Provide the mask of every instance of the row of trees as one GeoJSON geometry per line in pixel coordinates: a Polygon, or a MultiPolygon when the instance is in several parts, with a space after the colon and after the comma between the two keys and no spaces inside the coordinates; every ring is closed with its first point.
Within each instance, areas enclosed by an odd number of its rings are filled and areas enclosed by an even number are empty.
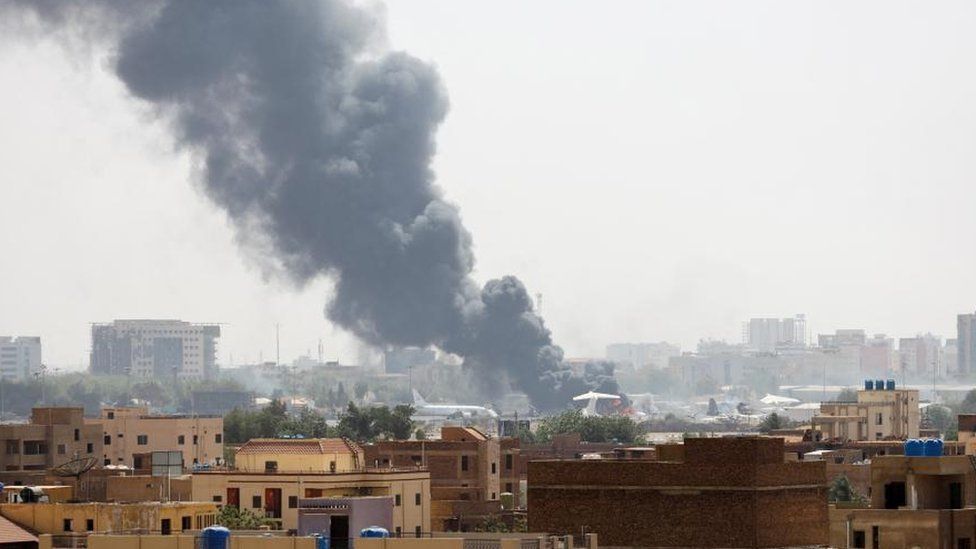
{"type": "Polygon", "coordinates": [[[582,440],[588,442],[614,442],[629,443],[633,442],[639,437],[640,431],[639,426],[631,418],[618,416],[608,417],[594,417],[584,416],[581,410],[571,410],[543,419],[535,434],[524,430],[520,431],[519,436],[525,442],[547,442],[557,435],[573,433],[579,433],[582,440]]]}
{"type": "Polygon", "coordinates": [[[301,436],[307,438],[343,437],[362,442],[384,439],[403,440],[410,438],[415,426],[411,418],[415,409],[408,405],[400,405],[391,409],[387,406],[367,407],[358,407],[350,401],[345,411],[340,414],[337,425],[330,426],[323,415],[308,409],[303,409],[298,416],[290,416],[283,402],[275,400],[261,410],[234,410],[224,417],[224,431],[226,440],[231,443],[242,443],[253,438],[270,438],[284,436],[301,436]]]}

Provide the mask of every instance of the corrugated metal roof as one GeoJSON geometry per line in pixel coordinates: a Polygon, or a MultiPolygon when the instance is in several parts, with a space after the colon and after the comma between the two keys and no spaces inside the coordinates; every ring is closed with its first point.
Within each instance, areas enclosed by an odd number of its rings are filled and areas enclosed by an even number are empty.
{"type": "Polygon", "coordinates": [[[15,523],[4,517],[0,516],[0,544],[21,543],[38,543],[38,538],[15,523]]]}

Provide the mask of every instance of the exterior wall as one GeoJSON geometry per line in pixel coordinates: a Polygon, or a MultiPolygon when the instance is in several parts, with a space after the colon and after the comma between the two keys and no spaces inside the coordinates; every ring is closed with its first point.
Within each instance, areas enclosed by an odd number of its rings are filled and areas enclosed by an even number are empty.
{"type": "Polygon", "coordinates": [[[260,515],[264,514],[266,489],[280,489],[282,502],[281,509],[281,527],[285,529],[298,529],[298,500],[319,497],[400,496],[400,505],[394,506],[393,515],[394,527],[400,527],[403,532],[413,532],[418,524],[424,532],[430,532],[430,474],[426,471],[399,472],[371,471],[330,474],[326,473],[308,474],[224,472],[197,473],[192,476],[192,500],[197,501],[211,501],[221,504],[227,504],[229,489],[238,489],[240,505],[260,515]],[[416,494],[420,494],[420,505],[416,504],[416,494]]]}
{"type": "Polygon", "coordinates": [[[782,439],[756,438],[730,439],[687,439],[684,462],[660,462],[639,460],[535,461],[529,463],[528,526],[530,531],[543,531],[558,534],[576,534],[582,524],[598,536],[602,544],[613,546],[708,547],[770,547],[825,544],[827,540],[827,518],[825,463],[821,462],[801,462],[785,463],[782,439]],[[703,517],[707,517],[708,527],[703,527],[703,517]]]}
{"type": "Polygon", "coordinates": [[[500,438],[499,445],[500,457],[499,461],[500,467],[500,472],[499,485],[500,493],[508,492],[513,494],[513,504],[515,508],[522,508],[524,503],[521,492],[520,483],[523,474],[519,458],[520,454],[520,439],[516,437],[500,438]]]}
{"type": "Polygon", "coordinates": [[[927,457],[881,456],[872,459],[871,470],[872,485],[871,498],[871,507],[877,509],[885,509],[885,485],[894,482],[904,482],[906,489],[906,507],[917,509],[944,509],[949,508],[949,483],[959,483],[963,492],[962,503],[967,506],[976,506],[976,474],[969,456],[945,456],[937,458],[927,457]]]}
{"type": "MultiPolygon", "coordinates": [[[[122,408],[103,408],[99,419],[90,421],[92,425],[101,425],[104,449],[102,455],[104,464],[123,464],[135,468],[135,455],[161,451],[182,451],[185,465],[213,463],[219,458],[223,458],[223,417],[151,416],[146,408],[126,407],[122,408]],[[140,436],[145,436],[145,444],[140,444],[140,436]]],[[[142,468],[147,468],[149,464],[142,464],[142,468]]]]}
{"type": "MultiPolygon", "coordinates": [[[[399,539],[395,538],[366,538],[356,540],[356,549],[463,549],[466,541],[462,538],[437,538],[419,539],[403,538],[399,539]]],[[[518,549],[518,540],[511,540],[517,543],[510,549],[518,549]]],[[[503,546],[499,549],[509,549],[511,548],[503,546]]]]}
{"type": "MultiPolygon", "coordinates": [[[[168,536],[154,535],[95,535],[87,538],[87,547],[91,549],[130,549],[136,547],[142,549],[196,549],[196,539],[190,535],[172,535],[168,536]]],[[[315,549],[316,540],[312,538],[246,536],[236,535],[230,537],[229,549],[315,549]]]]}
{"type": "Polygon", "coordinates": [[[242,472],[263,473],[266,469],[266,463],[272,461],[277,462],[277,470],[281,472],[299,472],[303,471],[320,473],[332,471],[331,464],[335,463],[337,472],[344,472],[355,471],[361,468],[356,455],[350,452],[343,453],[337,452],[330,454],[297,454],[273,453],[243,454],[239,452],[235,457],[235,467],[242,472]]]}
{"type": "Polygon", "coordinates": [[[106,478],[106,501],[111,502],[177,501],[192,501],[192,482],[189,476],[168,479],[162,476],[134,475],[136,476],[115,476],[106,478]]]}
{"type": "Polygon", "coordinates": [[[182,532],[182,518],[189,517],[192,529],[198,529],[214,524],[217,508],[213,503],[147,503],[133,504],[77,503],[0,504],[0,514],[21,526],[39,533],[48,534],[99,532],[124,532],[138,530],[153,532],[161,531],[163,519],[169,519],[173,533],[182,532]],[[67,520],[71,520],[69,529],[65,529],[67,520]],[[87,523],[92,520],[90,531],[87,523]]]}
{"type": "MultiPolygon", "coordinates": [[[[298,536],[320,534],[326,537],[331,537],[331,517],[336,516],[348,517],[348,538],[355,538],[362,529],[372,526],[381,527],[395,533],[393,518],[394,498],[387,496],[377,497],[299,499],[299,519],[298,536]]],[[[415,535],[416,527],[414,531],[401,531],[403,535],[415,535]]]]}
{"type": "Polygon", "coordinates": [[[896,510],[843,508],[831,506],[830,513],[829,539],[831,547],[854,547],[855,532],[864,536],[864,547],[879,547],[897,549],[941,549],[949,547],[963,547],[968,542],[970,548],[976,541],[976,509],[952,510],[896,510]],[[874,538],[876,532],[878,537],[876,546],[874,538]]]}
{"type": "Polygon", "coordinates": [[[0,425],[0,467],[3,471],[44,470],[57,466],[77,458],[98,457],[102,452],[101,427],[84,424],[83,408],[55,407],[33,408],[30,424],[14,424],[0,425]]]}

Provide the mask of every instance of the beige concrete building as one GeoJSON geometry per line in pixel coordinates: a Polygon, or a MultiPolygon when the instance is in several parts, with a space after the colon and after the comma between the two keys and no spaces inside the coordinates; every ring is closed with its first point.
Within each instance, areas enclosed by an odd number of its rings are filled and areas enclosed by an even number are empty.
{"type": "Polygon", "coordinates": [[[875,390],[858,390],[857,402],[821,402],[820,413],[811,419],[813,429],[821,431],[823,440],[855,441],[905,439],[918,437],[920,421],[919,400],[919,391],[911,389],[875,390]]]}
{"type": "Polygon", "coordinates": [[[123,532],[140,531],[166,534],[203,528],[215,524],[217,508],[215,504],[195,502],[171,503],[147,502],[127,504],[103,503],[10,503],[0,504],[0,515],[25,528],[41,534],[83,534],[97,532],[123,532]]]}
{"type": "Polygon", "coordinates": [[[150,415],[145,407],[117,407],[102,409],[100,418],[87,421],[91,425],[101,425],[103,442],[102,460],[104,465],[123,464],[136,469],[149,468],[148,455],[155,451],[182,451],[185,466],[190,467],[194,464],[214,464],[223,459],[223,417],[214,416],[150,415]]]}
{"type": "Polygon", "coordinates": [[[939,549],[950,547],[971,549],[976,541],[976,472],[969,456],[916,457],[896,456],[876,456],[871,463],[871,508],[858,508],[835,506],[830,509],[830,547],[930,548],[939,549]]]}
{"type": "Polygon", "coordinates": [[[86,424],[81,407],[33,407],[29,424],[8,424],[0,425],[0,438],[3,450],[0,454],[0,468],[4,471],[43,471],[75,459],[102,456],[102,439],[100,427],[86,424]]]}
{"type": "Polygon", "coordinates": [[[326,497],[394,496],[393,521],[395,532],[413,535],[430,531],[430,474],[426,469],[415,467],[407,469],[366,469],[359,446],[344,439],[255,439],[238,449],[235,459],[238,470],[198,472],[192,476],[192,499],[245,508],[276,521],[282,529],[298,529],[298,499],[326,497]]]}

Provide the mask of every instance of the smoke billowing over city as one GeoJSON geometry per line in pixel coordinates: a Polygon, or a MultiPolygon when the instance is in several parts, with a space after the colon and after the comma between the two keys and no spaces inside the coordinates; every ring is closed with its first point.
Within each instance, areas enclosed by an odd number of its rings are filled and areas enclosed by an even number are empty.
{"type": "Polygon", "coordinates": [[[510,275],[489,281],[481,288],[471,276],[475,262],[471,238],[457,209],[436,185],[431,163],[436,147],[436,131],[449,110],[445,85],[433,67],[403,52],[385,51],[383,22],[371,12],[339,0],[319,2],[270,2],[251,0],[200,2],[17,2],[15,14],[59,29],[72,39],[104,40],[113,55],[114,71],[132,95],[147,102],[168,123],[180,147],[192,153],[205,194],[231,217],[241,245],[267,267],[301,285],[324,275],[335,281],[335,292],[325,311],[329,319],[373,346],[435,346],[462,357],[489,396],[499,396],[512,385],[526,392],[535,406],[545,409],[563,406],[572,395],[591,389],[616,390],[610,365],[588,364],[575,374],[565,362],[522,282],[510,275]]]}

